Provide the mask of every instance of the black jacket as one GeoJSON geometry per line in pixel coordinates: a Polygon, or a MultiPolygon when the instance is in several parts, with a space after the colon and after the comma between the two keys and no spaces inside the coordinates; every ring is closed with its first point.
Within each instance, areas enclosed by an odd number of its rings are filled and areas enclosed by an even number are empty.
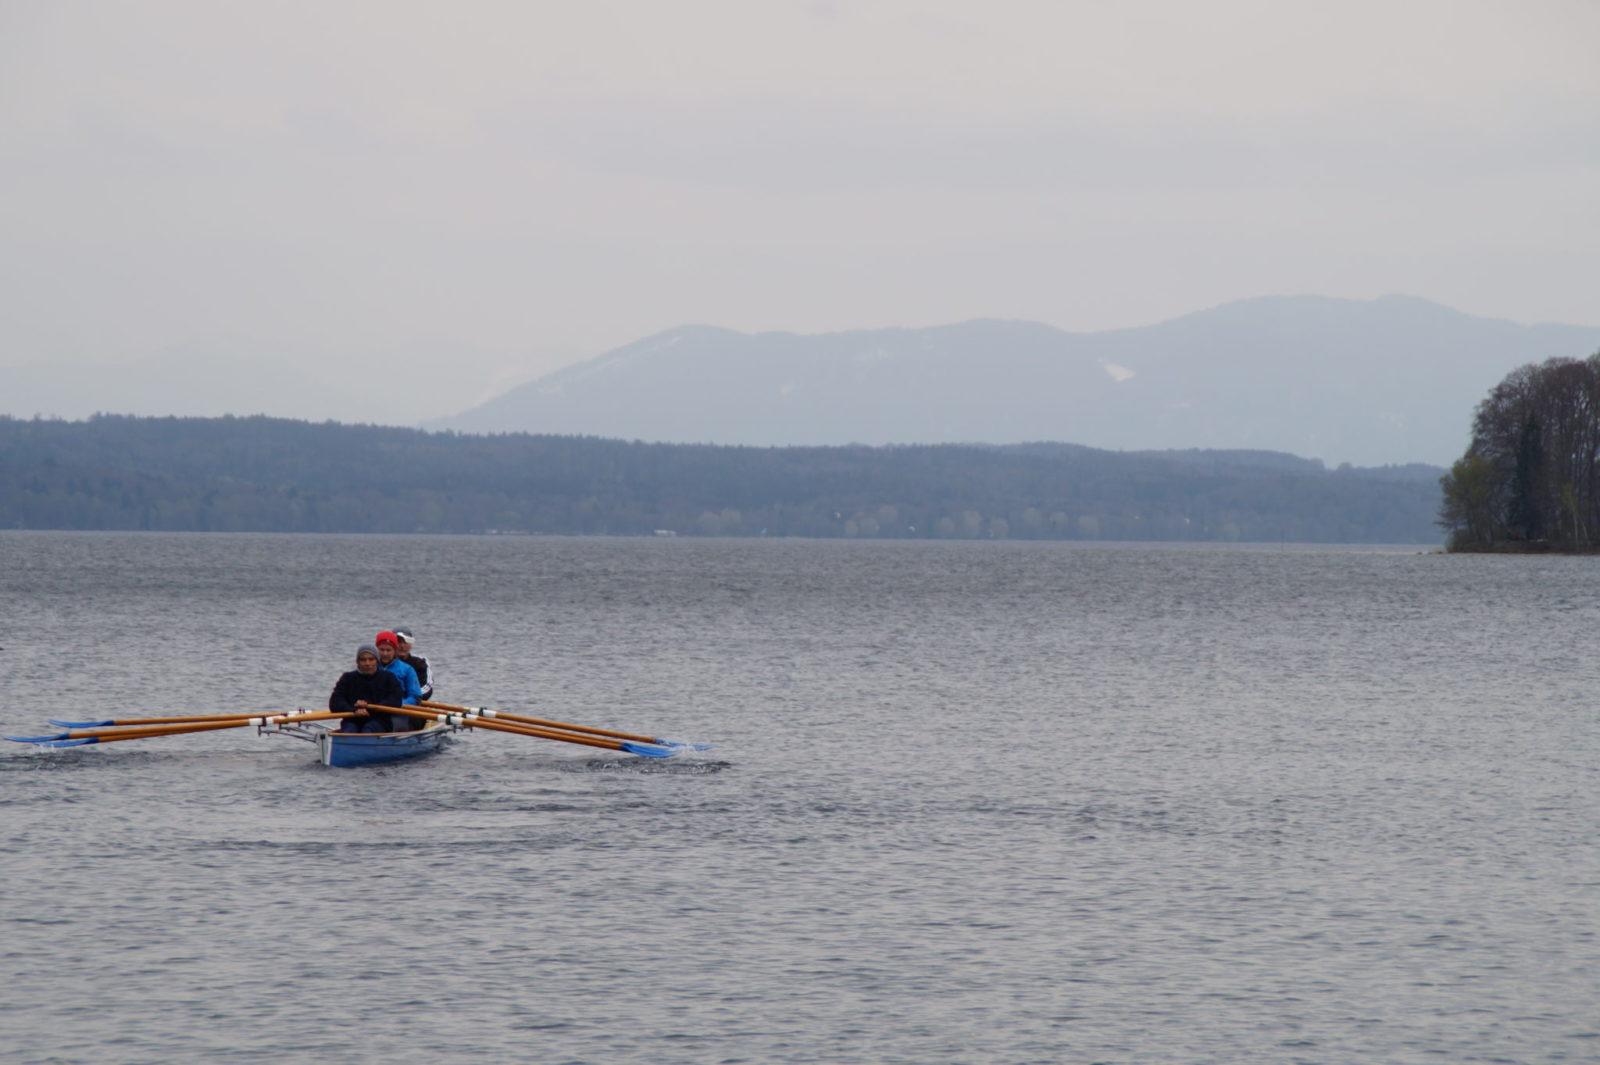
{"type": "MultiPolygon", "coordinates": [[[[404,690],[399,680],[392,673],[381,668],[369,675],[356,670],[343,673],[329,697],[328,710],[347,712],[357,710],[355,703],[360,700],[381,705],[400,706],[404,697],[404,690]]],[[[386,717],[390,720],[389,731],[405,731],[419,726],[420,722],[404,715],[378,715],[373,717],[386,717]]]]}

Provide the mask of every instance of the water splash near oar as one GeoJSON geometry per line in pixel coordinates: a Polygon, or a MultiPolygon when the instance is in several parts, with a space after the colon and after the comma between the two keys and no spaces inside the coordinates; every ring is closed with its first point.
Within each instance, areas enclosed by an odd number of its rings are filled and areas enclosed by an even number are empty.
{"type": "Polygon", "coordinates": [[[83,738],[75,739],[67,738],[66,732],[56,736],[42,737],[19,737],[5,736],[0,738],[14,742],[31,744],[37,747],[60,748],[71,747],[94,744],[99,742],[98,738],[83,738]]]}

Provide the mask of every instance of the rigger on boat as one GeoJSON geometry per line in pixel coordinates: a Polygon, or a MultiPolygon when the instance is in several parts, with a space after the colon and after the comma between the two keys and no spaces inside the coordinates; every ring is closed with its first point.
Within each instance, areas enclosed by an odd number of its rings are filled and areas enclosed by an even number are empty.
{"type": "Polygon", "coordinates": [[[337,767],[383,764],[438,751],[449,735],[468,729],[490,731],[586,746],[648,758],[670,758],[688,750],[710,750],[710,745],[678,741],[474,707],[425,701],[415,706],[364,705],[364,712],[297,710],[279,714],[231,713],[78,721],[50,720],[50,724],[68,731],[32,737],[5,736],[7,740],[53,749],[251,727],[259,734],[285,735],[316,743],[322,764],[337,767]],[[377,732],[343,731],[332,723],[379,714],[415,719],[421,727],[411,730],[377,732]]]}

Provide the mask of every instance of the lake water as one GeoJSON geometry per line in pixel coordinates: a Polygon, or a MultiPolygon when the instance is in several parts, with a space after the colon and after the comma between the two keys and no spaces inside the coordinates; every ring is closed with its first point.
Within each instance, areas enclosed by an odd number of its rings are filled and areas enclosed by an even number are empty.
{"type": "Polygon", "coordinates": [[[441,698],[716,744],[716,750],[657,763],[518,736],[468,732],[435,757],[365,771],[321,768],[309,744],[243,730],[53,751],[8,744],[0,756],[0,1059],[9,1062],[1571,1062],[1600,1060],[1600,704],[1596,689],[1600,559],[1439,556],[1404,550],[1022,544],[0,533],[0,733],[39,734],[46,718],[315,707],[377,628],[409,623],[439,670],[441,698]]]}

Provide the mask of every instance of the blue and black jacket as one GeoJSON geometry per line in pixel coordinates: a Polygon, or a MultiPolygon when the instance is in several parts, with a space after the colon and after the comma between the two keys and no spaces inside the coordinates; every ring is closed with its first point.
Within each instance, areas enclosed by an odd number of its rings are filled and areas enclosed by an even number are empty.
{"type": "Polygon", "coordinates": [[[389,672],[398,680],[403,690],[403,699],[398,705],[407,706],[416,705],[423,697],[417,674],[413,668],[401,659],[396,658],[387,665],[380,665],[380,669],[389,672]]]}

